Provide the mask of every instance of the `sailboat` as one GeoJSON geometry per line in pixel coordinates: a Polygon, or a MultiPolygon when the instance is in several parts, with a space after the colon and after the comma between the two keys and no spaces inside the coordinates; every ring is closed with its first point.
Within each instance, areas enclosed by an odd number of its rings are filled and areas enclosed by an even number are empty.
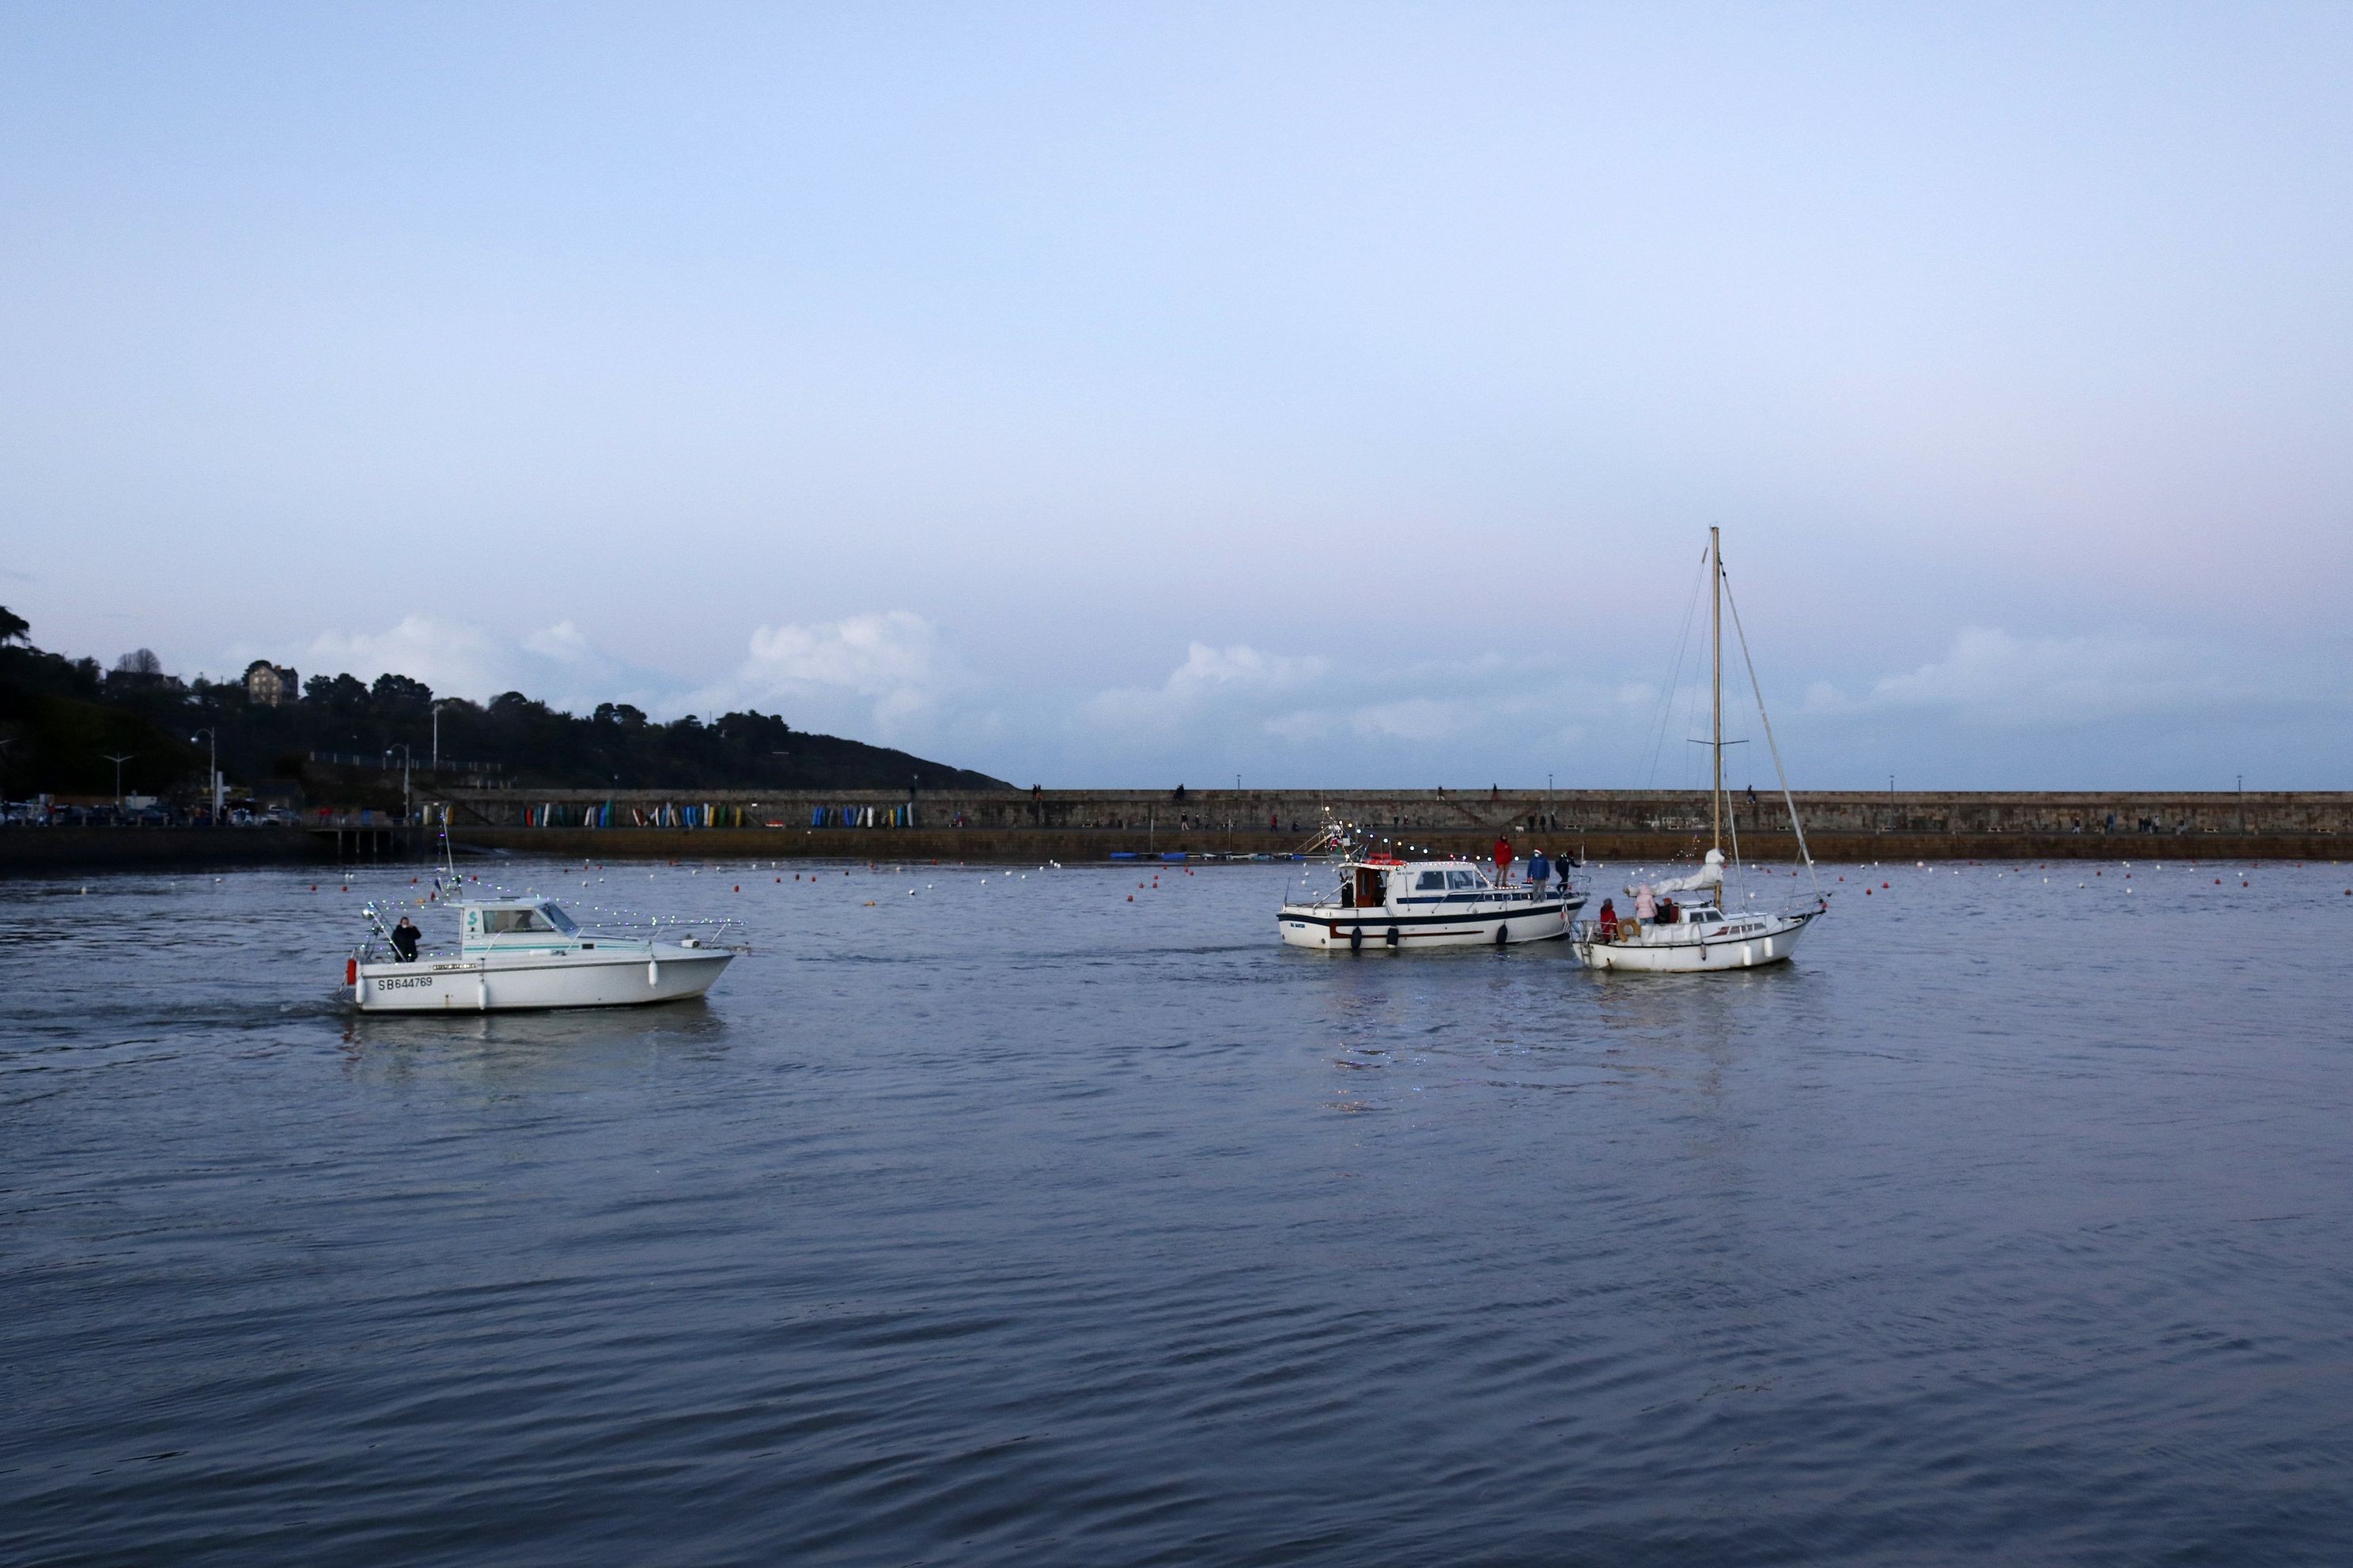
{"type": "MultiPolygon", "coordinates": [[[[1771,730],[1736,608],[1733,604],[1734,624],[1799,852],[1814,887],[1814,907],[1775,913],[1725,910],[1726,795],[1724,782],[1722,625],[1730,593],[1723,567],[1719,529],[1709,529],[1713,695],[1712,785],[1713,842],[1697,871],[1648,887],[1657,915],[1643,919],[1628,910],[1609,922],[1586,920],[1576,924],[1571,940],[1581,962],[1593,968],[1652,973],[1701,973],[1746,969],[1788,961],[1806,927],[1828,910],[1771,730]],[[1689,896],[1688,907],[1676,904],[1678,895],[1689,896]]],[[[1737,859],[1736,825],[1733,853],[1737,859]]]]}

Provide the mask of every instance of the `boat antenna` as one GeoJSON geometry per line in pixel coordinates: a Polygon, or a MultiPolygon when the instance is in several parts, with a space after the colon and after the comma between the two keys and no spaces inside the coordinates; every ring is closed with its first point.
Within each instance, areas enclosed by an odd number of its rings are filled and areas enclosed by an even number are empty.
{"type": "Polygon", "coordinates": [[[1732,612],[1736,633],[1751,681],[1761,721],[1788,814],[1793,834],[1820,903],[1826,907],[1826,900],[1807,842],[1770,723],[1758,680],[1727,578],[1723,583],[1724,596],[1732,612]]]}

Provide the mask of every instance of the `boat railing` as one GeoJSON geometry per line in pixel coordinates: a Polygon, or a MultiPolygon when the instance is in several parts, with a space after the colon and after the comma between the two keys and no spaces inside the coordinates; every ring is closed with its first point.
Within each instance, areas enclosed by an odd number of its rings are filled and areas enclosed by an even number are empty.
{"type": "MultiPolygon", "coordinates": [[[[1555,891],[1556,885],[1549,882],[1540,885],[1523,882],[1500,886],[1491,884],[1469,890],[1482,894],[1483,902],[1525,903],[1557,897],[1570,896],[1566,889],[1555,891]]],[[[1288,900],[1287,907],[1302,909],[1336,909],[1357,908],[1371,910],[1386,909],[1386,904],[1357,904],[1344,900],[1337,891],[1324,895],[1297,898],[1288,900]]],[[[1467,889],[1449,889],[1459,892],[1467,889]]]]}
{"type": "Polygon", "coordinates": [[[600,938],[646,940],[678,942],[692,938],[691,945],[733,946],[741,932],[740,923],[735,917],[652,916],[634,919],[617,916],[593,921],[576,921],[581,933],[600,938]]]}

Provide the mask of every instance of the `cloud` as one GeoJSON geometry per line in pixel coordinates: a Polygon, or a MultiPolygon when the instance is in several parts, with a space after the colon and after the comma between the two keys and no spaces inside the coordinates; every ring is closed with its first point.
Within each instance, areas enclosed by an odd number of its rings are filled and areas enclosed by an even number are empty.
{"type": "Polygon", "coordinates": [[[530,635],[522,639],[522,646],[531,652],[568,664],[577,664],[593,660],[597,655],[587,639],[571,621],[567,620],[530,635]]]}
{"type": "Polygon", "coordinates": [[[1162,725],[1192,718],[1209,709],[1262,708],[1269,699],[1311,687],[1324,679],[1330,666],[1323,658],[1271,655],[1240,643],[1220,648],[1197,641],[1189,644],[1186,659],[1158,688],[1127,687],[1104,690],[1084,703],[1083,715],[1097,722],[1116,727],[1162,725]]]}
{"type": "Polygon", "coordinates": [[[1375,738],[1392,738],[1415,742],[1429,742],[1451,738],[1476,726],[1485,714],[1464,704],[1424,697],[1358,707],[1348,715],[1351,727],[1359,734],[1375,738]]]}
{"type": "Polygon", "coordinates": [[[2165,639],[2131,637],[2021,637],[1999,628],[1969,627],[1958,633],[1942,658],[1880,678],[1859,698],[1829,682],[1816,681],[1807,689],[1804,709],[1819,714],[1942,711],[1963,721],[1993,725],[2047,726],[2112,718],[2208,710],[2253,699],[2253,689],[2225,673],[2214,651],[2165,639]]]}
{"type": "Polygon", "coordinates": [[[1100,768],[1110,761],[1130,775],[1187,768],[1187,760],[1219,756],[1236,769],[1281,773],[1293,781],[1416,778],[1453,783],[1492,775],[1498,755],[1566,760],[1600,725],[1618,723],[1629,692],[1584,675],[1567,652],[1525,655],[1468,651],[1456,659],[1380,659],[1374,648],[1346,658],[1313,653],[1275,654],[1247,645],[1216,646],[1196,640],[1159,685],[1111,688],[1080,702],[1073,734],[1100,768]]]}
{"type": "Polygon", "coordinates": [[[930,716],[949,692],[968,684],[960,668],[944,651],[935,628],[922,616],[904,611],[857,615],[831,622],[762,626],[750,637],[748,656],[727,680],[696,696],[697,706],[725,706],[741,703],[784,707],[788,719],[802,728],[868,719],[883,731],[898,731],[930,716]]]}
{"type": "Polygon", "coordinates": [[[301,649],[242,646],[229,650],[228,668],[239,670],[255,657],[294,664],[306,676],[348,672],[367,682],[388,671],[418,679],[439,694],[483,700],[507,690],[520,690],[562,708],[583,711],[602,700],[631,701],[657,711],[675,705],[676,682],[607,656],[568,621],[515,638],[500,637],[471,624],[425,615],[410,615],[381,631],[324,631],[301,649]]]}

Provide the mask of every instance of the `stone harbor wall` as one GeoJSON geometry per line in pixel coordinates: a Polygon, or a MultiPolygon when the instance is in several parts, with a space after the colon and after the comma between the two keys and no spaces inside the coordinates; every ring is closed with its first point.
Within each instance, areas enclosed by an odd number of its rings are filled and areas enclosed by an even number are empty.
{"type": "MultiPolygon", "coordinates": [[[[768,826],[819,832],[939,828],[1039,830],[1114,835],[1235,831],[1304,837],[1329,816],[1392,835],[1534,833],[1680,834],[1708,829],[1711,806],[1704,792],[1491,790],[1359,791],[1174,789],[962,793],[711,791],[454,791],[441,796],[457,828],[541,826],[768,826]]],[[[2353,792],[1805,792],[1795,797],[1807,832],[1968,836],[2353,834],[2353,792]]],[[[1787,829],[1788,816],[1778,795],[1734,795],[1732,826],[1745,835],[1787,829]]]]}
{"type": "MultiPolygon", "coordinates": [[[[1501,835],[1523,856],[1535,848],[1597,860],[1673,861],[1695,858],[1711,838],[1708,797],[1701,792],[1186,790],[969,793],[711,791],[453,791],[424,799],[421,823],[447,818],[457,852],[614,858],[784,858],[1101,863],[1134,857],[1286,856],[1307,849],[1326,820],[1353,823],[1361,837],[1399,851],[1485,858],[1501,835]]],[[[2164,858],[2339,860],[2353,851],[2353,792],[1808,792],[1797,797],[1810,847],[1818,860],[2164,858]]],[[[254,864],[304,860],[343,865],[419,860],[433,855],[437,828],[390,824],[374,822],[208,831],[100,828],[0,828],[0,874],[39,875],[120,868],[254,864]]],[[[1746,859],[1792,860],[1798,847],[1778,797],[1736,795],[1728,826],[1746,859]]]]}

